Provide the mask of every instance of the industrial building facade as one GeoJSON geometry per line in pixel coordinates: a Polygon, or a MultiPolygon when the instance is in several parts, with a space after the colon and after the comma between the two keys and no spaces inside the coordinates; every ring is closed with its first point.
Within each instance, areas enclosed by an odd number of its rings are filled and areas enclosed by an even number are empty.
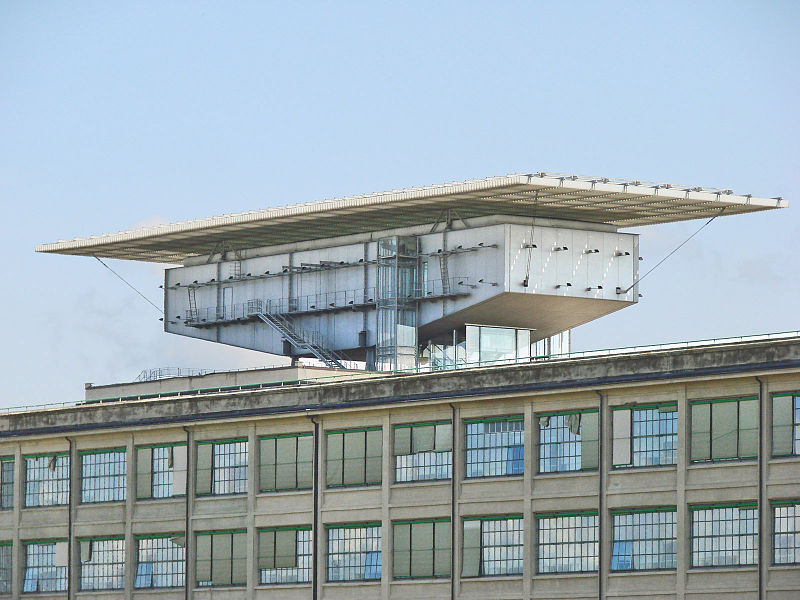
{"type": "Polygon", "coordinates": [[[260,385],[248,384],[235,389],[163,391],[149,400],[155,382],[104,388],[105,399],[68,407],[11,413],[0,417],[1,490],[0,535],[0,593],[13,597],[375,599],[730,598],[796,599],[800,593],[800,336],[578,358],[564,358],[422,374],[381,374],[269,384],[269,371],[260,385]]]}

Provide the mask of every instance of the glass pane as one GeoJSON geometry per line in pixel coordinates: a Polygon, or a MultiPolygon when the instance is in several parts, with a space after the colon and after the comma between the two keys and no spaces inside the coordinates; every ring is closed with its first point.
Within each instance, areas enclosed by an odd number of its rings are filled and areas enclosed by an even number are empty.
{"type": "Polygon", "coordinates": [[[411,427],[394,428],[394,455],[406,455],[411,453],[411,427]]]}
{"type": "Polygon", "coordinates": [[[738,426],[738,417],[737,402],[723,402],[711,404],[712,424],[711,423],[712,438],[712,459],[729,458],[735,458],[738,452],[737,448],[738,440],[737,436],[738,426]]]}
{"type": "Polygon", "coordinates": [[[415,523],[412,527],[411,546],[412,550],[423,550],[433,548],[433,537],[434,523],[415,523]]]}
{"type": "Polygon", "coordinates": [[[227,585],[231,583],[232,571],[231,572],[232,560],[232,534],[214,534],[212,545],[212,581],[214,585],[227,585]]]}
{"type": "Polygon", "coordinates": [[[344,458],[364,458],[366,453],[366,439],[365,432],[352,432],[344,434],[344,458]]]}
{"type": "Polygon", "coordinates": [[[581,415],[580,435],[581,437],[581,469],[596,469],[598,465],[598,413],[592,412],[588,412],[581,415]]]}
{"type": "Polygon", "coordinates": [[[758,455],[758,426],[759,422],[758,407],[758,401],[754,399],[739,402],[739,444],[738,457],[754,457],[758,455]]]}
{"type": "Polygon", "coordinates": [[[452,424],[450,423],[436,425],[435,438],[435,451],[447,451],[452,450],[452,424]]]}
{"type": "Polygon", "coordinates": [[[431,577],[433,574],[433,550],[414,550],[411,555],[411,577],[431,577]]]}
{"type": "Polygon", "coordinates": [[[258,539],[258,569],[271,569],[275,567],[275,554],[274,550],[275,538],[275,532],[271,531],[260,531],[258,539]]]}
{"type": "Polygon", "coordinates": [[[260,488],[266,490],[271,490],[275,489],[275,439],[264,439],[260,441],[260,488]]]}
{"type": "Polygon", "coordinates": [[[136,498],[147,498],[151,497],[152,491],[152,448],[137,448],[137,459],[136,498]]]}
{"type": "Polygon", "coordinates": [[[212,535],[198,535],[196,538],[196,578],[198,582],[207,582],[211,580],[211,551],[212,535]]]}
{"type": "Polygon", "coordinates": [[[281,530],[276,533],[276,567],[281,568],[288,568],[297,566],[296,545],[296,532],[293,530],[281,530]]]}
{"type": "Polygon", "coordinates": [[[710,434],[710,416],[711,404],[696,404],[691,406],[691,460],[696,461],[701,461],[710,459],[710,447],[711,443],[710,434]]]}
{"type": "Polygon", "coordinates": [[[779,456],[793,454],[793,448],[792,440],[793,436],[793,396],[773,397],[773,414],[772,418],[773,424],[773,455],[779,456]]]}
{"type": "Polygon", "coordinates": [[[231,567],[232,571],[231,580],[232,584],[244,585],[247,581],[247,566],[246,545],[247,537],[246,533],[237,533],[232,535],[232,562],[231,567]]]}
{"type": "Polygon", "coordinates": [[[435,430],[434,426],[421,426],[413,428],[413,436],[412,434],[413,445],[412,450],[414,453],[430,451],[434,450],[435,430]]]}
{"type": "Polygon", "coordinates": [[[213,448],[211,444],[199,444],[197,447],[197,473],[196,477],[197,487],[197,492],[201,494],[207,494],[211,493],[212,454],[213,448]]]}
{"type": "Polygon", "coordinates": [[[327,459],[338,459],[343,457],[343,443],[344,435],[340,433],[327,434],[327,459]]]}
{"type": "Polygon", "coordinates": [[[464,526],[463,545],[462,576],[467,577],[479,576],[480,572],[481,542],[481,521],[465,521],[464,526]]]}
{"type": "Polygon", "coordinates": [[[343,485],[354,485],[363,484],[365,481],[365,458],[344,458],[343,479],[343,485]]]}

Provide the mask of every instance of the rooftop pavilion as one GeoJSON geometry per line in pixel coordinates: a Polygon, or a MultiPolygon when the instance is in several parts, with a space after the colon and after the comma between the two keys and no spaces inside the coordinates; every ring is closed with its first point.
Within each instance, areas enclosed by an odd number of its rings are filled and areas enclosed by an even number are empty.
{"type": "Polygon", "coordinates": [[[639,236],[619,228],[732,215],[786,207],[784,199],[735,194],[731,190],[545,173],[519,174],[336,199],[210,218],[37,246],[39,252],[178,264],[164,271],[164,327],[167,332],[290,357],[317,358],[325,367],[341,369],[362,362],[367,370],[446,369],[504,360],[514,361],[569,352],[570,329],[636,303],[639,298],[639,236]]]}

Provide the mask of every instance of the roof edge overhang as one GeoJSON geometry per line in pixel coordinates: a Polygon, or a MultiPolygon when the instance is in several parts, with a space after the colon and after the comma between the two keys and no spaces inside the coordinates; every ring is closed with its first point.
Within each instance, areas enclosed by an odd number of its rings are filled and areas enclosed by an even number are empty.
{"type": "Polygon", "coordinates": [[[39,245],[36,252],[100,257],[179,264],[188,257],[213,254],[227,242],[239,249],[276,245],[276,236],[281,236],[281,243],[333,237],[325,227],[348,225],[350,232],[379,231],[400,220],[409,225],[435,222],[448,208],[458,211],[461,218],[504,213],[534,217],[545,217],[629,227],[710,217],[720,214],[736,214],[787,207],[788,203],[781,198],[765,198],[735,194],[729,190],[545,173],[511,175],[341,198],[201,219],[39,245]],[[353,218],[344,224],[342,217],[353,218]]]}

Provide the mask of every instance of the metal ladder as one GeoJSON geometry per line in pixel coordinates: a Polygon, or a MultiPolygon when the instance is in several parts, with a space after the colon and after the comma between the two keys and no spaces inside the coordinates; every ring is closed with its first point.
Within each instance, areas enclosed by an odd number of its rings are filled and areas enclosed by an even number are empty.
{"type": "Polygon", "coordinates": [[[197,320],[199,316],[197,309],[196,296],[196,288],[192,287],[187,288],[189,309],[188,310],[187,321],[193,322],[197,320]]]}
{"type": "Polygon", "coordinates": [[[450,293],[450,281],[448,267],[448,254],[444,253],[439,256],[439,260],[440,272],[442,283],[442,292],[445,296],[450,293]]]}
{"type": "Polygon", "coordinates": [[[259,312],[254,315],[270,326],[276,331],[294,347],[303,352],[309,352],[322,362],[328,367],[342,369],[346,368],[342,361],[344,358],[334,351],[324,347],[319,343],[309,339],[300,332],[295,329],[290,319],[277,315],[263,312],[259,312]]]}

